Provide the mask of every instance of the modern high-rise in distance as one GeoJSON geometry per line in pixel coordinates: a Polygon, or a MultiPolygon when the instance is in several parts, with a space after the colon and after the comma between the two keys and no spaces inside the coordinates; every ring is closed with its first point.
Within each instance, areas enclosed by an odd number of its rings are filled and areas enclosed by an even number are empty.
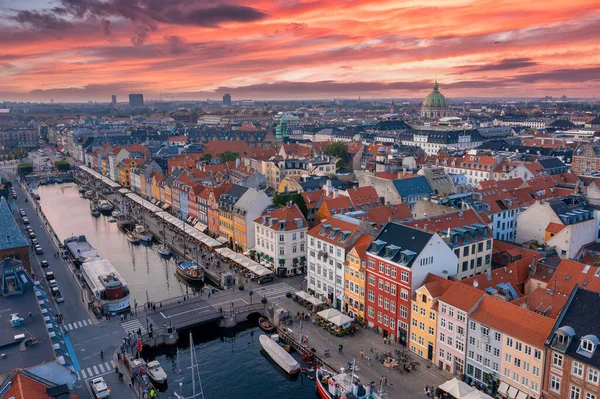
{"type": "Polygon", "coordinates": [[[135,107],[140,107],[144,105],[144,103],[143,94],[130,94],[129,96],[129,100],[130,106],[135,107]]]}
{"type": "Polygon", "coordinates": [[[111,99],[111,103],[114,108],[117,104],[117,99],[116,95],[112,95],[111,99]]]}
{"type": "Polygon", "coordinates": [[[231,106],[232,102],[231,101],[231,95],[227,93],[223,95],[223,105],[230,106],[231,106]]]}

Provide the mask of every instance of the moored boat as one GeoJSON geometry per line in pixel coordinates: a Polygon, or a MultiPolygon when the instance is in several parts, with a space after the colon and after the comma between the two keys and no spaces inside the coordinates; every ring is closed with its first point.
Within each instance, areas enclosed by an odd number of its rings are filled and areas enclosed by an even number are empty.
{"type": "Polygon", "coordinates": [[[261,316],[258,320],[259,326],[264,332],[269,333],[276,331],[276,326],[267,319],[261,316]]]}
{"type": "Polygon", "coordinates": [[[147,363],[147,373],[150,379],[154,382],[158,384],[164,384],[167,380],[167,375],[156,359],[147,363]]]}
{"type": "Polygon", "coordinates": [[[132,244],[138,244],[140,243],[140,239],[138,235],[132,232],[128,232],[130,233],[127,233],[127,240],[132,244]]]}
{"type": "Polygon", "coordinates": [[[166,257],[167,257],[171,256],[171,252],[169,248],[166,246],[162,245],[158,248],[158,252],[161,256],[166,257]]]}
{"type": "Polygon", "coordinates": [[[130,219],[125,215],[122,214],[117,217],[117,224],[118,228],[123,229],[121,230],[126,230],[131,227],[132,223],[131,219],[130,219]]]}
{"type": "Polygon", "coordinates": [[[129,290],[127,284],[110,262],[106,259],[96,257],[88,259],[82,263],[81,268],[82,274],[86,283],[93,294],[109,312],[117,312],[125,310],[130,307],[130,301],[129,290]]]}
{"type": "Polygon", "coordinates": [[[98,201],[98,207],[99,207],[101,212],[103,213],[110,214],[114,208],[112,204],[107,200],[106,200],[103,199],[98,201]]]}
{"type": "Polygon", "coordinates": [[[98,252],[86,239],[85,235],[81,235],[79,236],[73,236],[66,239],[64,241],[65,246],[70,255],[73,259],[75,264],[79,265],[89,258],[97,257],[99,256],[98,252]]]}
{"type": "Polygon", "coordinates": [[[274,340],[279,338],[276,334],[271,337],[262,334],[259,338],[261,347],[277,365],[283,369],[287,373],[291,375],[299,373],[301,369],[299,363],[282,347],[274,340]]]}
{"type": "Polygon", "coordinates": [[[84,195],[85,198],[91,198],[93,195],[93,191],[89,190],[85,192],[84,195]]]}
{"type": "Polygon", "coordinates": [[[136,225],[134,231],[141,241],[146,242],[152,242],[153,238],[152,233],[142,225],[136,225]]]}
{"type": "Polygon", "coordinates": [[[87,189],[85,186],[80,186],[78,191],[83,194],[84,193],[88,190],[87,189]]]}
{"type": "Polygon", "coordinates": [[[376,392],[372,386],[368,385],[361,385],[359,379],[352,374],[350,375],[345,374],[344,369],[341,369],[341,373],[337,374],[322,368],[316,369],[316,386],[319,399],[381,399],[381,396],[376,392]]]}
{"type": "Polygon", "coordinates": [[[91,211],[91,215],[94,217],[98,217],[102,214],[101,213],[97,208],[92,208],[91,211]]]}
{"type": "Polygon", "coordinates": [[[178,262],[176,270],[176,274],[180,277],[186,282],[191,285],[203,284],[204,280],[204,274],[202,270],[196,262],[178,262]]]}

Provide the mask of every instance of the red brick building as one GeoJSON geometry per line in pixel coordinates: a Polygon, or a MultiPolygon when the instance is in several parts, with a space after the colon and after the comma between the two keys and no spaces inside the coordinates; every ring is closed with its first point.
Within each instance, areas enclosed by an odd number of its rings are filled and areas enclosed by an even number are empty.
{"type": "Polygon", "coordinates": [[[585,143],[578,146],[573,155],[571,169],[577,175],[587,175],[595,172],[600,171],[600,147],[591,143],[585,143]]]}
{"type": "Polygon", "coordinates": [[[456,269],[457,259],[454,253],[436,233],[427,232],[394,223],[388,223],[381,230],[366,251],[367,264],[366,271],[366,318],[368,325],[376,327],[383,335],[406,346],[409,329],[412,293],[421,285],[428,273],[443,275],[456,269]]]}

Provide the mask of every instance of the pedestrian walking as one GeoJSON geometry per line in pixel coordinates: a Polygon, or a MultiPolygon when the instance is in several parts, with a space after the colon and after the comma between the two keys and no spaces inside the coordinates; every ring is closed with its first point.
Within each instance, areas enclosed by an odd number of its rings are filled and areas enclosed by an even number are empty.
{"type": "Polygon", "coordinates": [[[360,353],[360,359],[363,360],[364,358],[364,352],[361,348],[360,353]]]}
{"type": "Polygon", "coordinates": [[[384,385],[388,386],[387,385],[387,376],[384,376],[384,385]]]}
{"type": "Polygon", "coordinates": [[[371,364],[371,360],[370,357],[365,358],[367,359],[367,363],[370,367],[371,364]]]}

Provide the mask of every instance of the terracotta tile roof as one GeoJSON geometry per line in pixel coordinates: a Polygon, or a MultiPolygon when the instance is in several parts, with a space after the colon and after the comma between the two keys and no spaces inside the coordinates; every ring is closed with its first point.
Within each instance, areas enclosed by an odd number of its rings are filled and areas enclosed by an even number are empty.
{"type": "Polygon", "coordinates": [[[282,147],[288,157],[310,157],[312,154],[312,147],[294,143],[289,143],[287,144],[283,144],[282,147]]]}
{"type": "Polygon", "coordinates": [[[376,177],[388,180],[394,180],[398,178],[398,174],[384,171],[380,171],[382,172],[376,172],[375,175],[376,177]]]}
{"type": "Polygon", "coordinates": [[[27,377],[20,372],[17,372],[11,381],[11,386],[3,397],[9,398],[22,399],[52,399],[47,393],[47,386],[39,382],[27,377]]]}
{"type": "Polygon", "coordinates": [[[529,268],[534,258],[526,258],[515,262],[506,267],[495,269],[488,273],[475,276],[461,280],[458,282],[472,286],[484,292],[488,288],[492,288],[497,289],[498,284],[510,284],[519,298],[524,294],[520,286],[524,284],[527,278],[529,268]]]}
{"type": "Polygon", "coordinates": [[[555,295],[551,292],[541,287],[538,287],[532,291],[529,295],[518,299],[512,303],[519,306],[526,305],[531,311],[535,311],[544,315],[550,318],[555,319],[559,316],[560,312],[568,300],[569,296],[565,295],[555,295]]]}
{"type": "Polygon", "coordinates": [[[456,282],[452,281],[431,273],[429,273],[423,282],[422,287],[426,288],[430,295],[434,298],[438,298],[456,282]]]}
{"type": "Polygon", "coordinates": [[[569,296],[576,284],[588,290],[600,292],[600,269],[595,267],[571,260],[565,259],[560,262],[547,285],[547,289],[556,294],[569,296]]]}
{"type": "Polygon", "coordinates": [[[524,182],[522,178],[511,178],[513,179],[503,180],[498,181],[496,180],[489,180],[481,181],[479,184],[482,190],[493,189],[501,190],[504,189],[508,190],[512,190],[516,189],[521,186],[524,182]]]}
{"type": "Polygon", "coordinates": [[[351,201],[355,209],[361,209],[361,206],[366,207],[370,207],[381,206],[381,200],[374,187],[368,186],[357,188],[352,188],[347,190],[347,194],[351,201]]]}
{"type": "Polygon", "coordinates": [[[440,298],[440,302],[443,302],[455,307],[464,311],[470,311],[484,294],[484,292],[466,284],[453,284],[440,298]]]}
{"type": "Polygon", "coordinates": [[[465,211],[455,212],[432,217],[424,218],[403,223],[403,224],[423,230],[444,233],[449,229],[461,227],[468,225],[479,224],[484,224],[479,215],[474,209],[469,209],[465,211]]]}
{"type": "Polygon", "coordinates": [[[539,260],[542,256],[540,253],[505,241],[495,240],[493,242],[493,254],[504,252],[508,252],[513,256],[521,255],[523,257],[537,257],[539,260]]]}
{"type": "Polygon", "coordinates": [[[563,230],[566,226],[565,225],[553,222],[550,222],[546,228],[545,230],[546,232],[556,234],[563,230]]]}
{"type": "Polygon", "coordinates": [[[361,260],[366,259],[366,250],[371,243],[373,241],[374,237],[364,234],[362,234],[355,243],[353,248],[356,252],[356,254],[361,260]]]}
{"type": "Polygon", "coordinates": [[[292,231],[307,227],[307,223],[302,213],[296,204],[291,205],[293,206],[284,206],[261,216],[254,220],[254,222],[273,230],[280,231],[292,231]],[[301,219],[301,224],[299,227],[295,219],[301,219]],[[285,221],[285,225],[282,230],[281,227],[282,221],[285,221]],[[276,219],[276,220],[271,226],[270,223],[276,219]],[[266,217],[270,217],[269,221],[266,217]]]}
{"type": "Polygon", "coordinates": [[[378,228],[390,221],[395,222],[401,222],[412,217],[412,214],[410,208],[407,204],[400,204],[393,206],[382,206],[374,208],[369,209],[364,217],[361,217],[361,219],[376,223],[378,228]]]}
{"type": "Polygon", "coordinates": [[[350,232],[350,235],[355,232],[359,225],[357,222],[356,224],[333,217],[324,221],[320,224],[309,230],[308,235],[309,235],[334,245],[335,246],[344,246],[344,242],[339,242],[339,234],[332,237],[331,233],[334,228],[339,228],[340,233],[345,231],[350,232]],[[322,235],[326,225],[330,226],[328,230],[322,235]]]}
{"type": "Polygon", "coordinates": [[[543,348],[548,337],[554,325],[554,321],[552,318],[543,316],[535,312],[491,296],[486,295],[482,300],[478,307],[469,317],[485,325],[502,332],[524,342],[539,348],[543,348]]]}
{"type": "Polygon", "coordinates": [[[343,213],[349,212],[353,206],[351,201],[349,197],[341,196],[341,195],[337,198],[326,198],[322,201],[327,207],[327,208],[331,214],[338,213],[338,214],[343,213]]]}
{"type": "Polygon", "coordinates": [[[301,193],[302,197],[303,197],[307,207],[307,209],[312,209],[316,207],[318,205],[325,194],[325,190],[315,190],[317,191],[305,192],[301,193]]]}

